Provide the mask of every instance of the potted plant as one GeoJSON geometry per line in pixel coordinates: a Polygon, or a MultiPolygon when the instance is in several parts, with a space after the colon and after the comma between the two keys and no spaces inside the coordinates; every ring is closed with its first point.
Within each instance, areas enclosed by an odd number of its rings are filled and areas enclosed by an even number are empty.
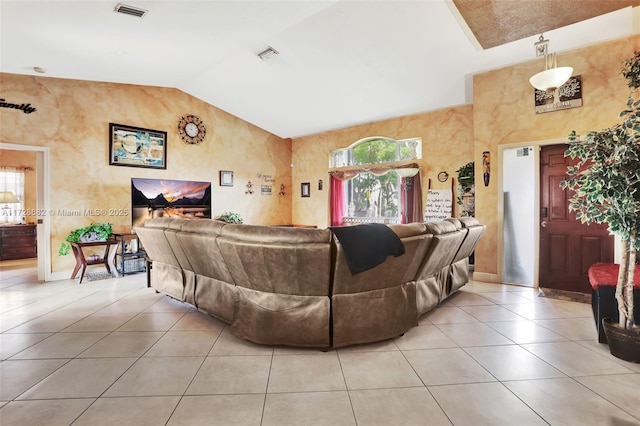
{"type": "Polygon", "coordinates": [[[475,192],[474,184],[475,180],[475,171],[474,162],[470,162],[456,170],[458,177],[458,185],[457,204],[462,208],[460,215],[464,217],[466,216],[473,217],[475,214],[473,199],[475,192]]]}
{"type": "Polygon", "coordinates": [[[233,212],[225,212],[215,218],[217,220],[232,224],[242,224],[243,220],[241,216],[237,213],[233,212]]]}
{"type": "MultiPolygon", "coordinates": [[[[619,236],[622,242],[621,252],[622,256],[615,296],[618,305],[619,317],[619,328],[629,331],[630,339],[636,339],[640,344],[640,327],[635,325],[633,312],[634,306],[633,293],[636,253],[640,248],[640,239],[637,232],[640,227],[640,100],[634,100],[633,95],[640,86],[640,52],[635,52],[633,57],[623,62],[622,74],[628,81],[628,85],[631,90],[626,109],[619,114],[620,122],[612,127],[599,131],[591,131],[583,138],[579,138],[574,130],[569,134],[569,146],[564,155],[578,160],[577,164],[568,168],[567,177],[561,184],[562,188],[573,190],[574,194],[569,200],[570,210],[577,212],[577,218],[583,223],[607,223],[610,231],[619,236]]],[[[638,354],[636,349],[636,362],[640,362],[638,354]]],[[[605,322],[605,333],[608,326],[605,322]]]]}
{"type": "Polygon", "coordinates": [[[106,241],[113,233],[111,224],[107,223],[94,223],[86,227],[76,229],[70,232],[65,239],[66,243],[62,242],[58,252],[59,256],[64,256],[70,253],[71,248],[68,243],[88,242],[99,241],[106,241]]]}

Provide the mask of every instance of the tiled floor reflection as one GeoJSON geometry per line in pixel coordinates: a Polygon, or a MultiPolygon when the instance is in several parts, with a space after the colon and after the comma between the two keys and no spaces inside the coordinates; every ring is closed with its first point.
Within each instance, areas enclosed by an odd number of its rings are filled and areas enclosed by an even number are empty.
{"type": "Polygon", "coordinates": [[[606,346],[598,343],[589,305],[540,297],[533,289],[472,281],[438,307],[420,318],[419,325],[396,339],[324,352],[313,349],[261,346],[235,338],[224,323],[146,288],[144,274],[79,284],[72,280],[38,284],[33,263],[7,264],[0,262],[0,424],[4,426],[73,425],[278,425],[588,425],[640,425],[640,366],[611,357],[606,346]]]}

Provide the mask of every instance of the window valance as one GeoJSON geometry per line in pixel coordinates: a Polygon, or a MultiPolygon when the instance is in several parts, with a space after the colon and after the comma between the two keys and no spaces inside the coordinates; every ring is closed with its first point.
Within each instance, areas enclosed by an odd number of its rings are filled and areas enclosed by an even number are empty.
{"type": "Polygon", "coordinates": [[[414,175],[419,171],[420,167],[417,163],[401,163],[393,162],[395,163],[381,164],[370,167],[336,168],[329,171],[330,175],[336,179],[344,181],[350,180],[362,173],[371,173],[377,176],[382,176],[392,171],[396,171],[403,177],[410,177],[414,175]],[[407,171],[406,176],[405,175],[402,171],[407,171]]]}

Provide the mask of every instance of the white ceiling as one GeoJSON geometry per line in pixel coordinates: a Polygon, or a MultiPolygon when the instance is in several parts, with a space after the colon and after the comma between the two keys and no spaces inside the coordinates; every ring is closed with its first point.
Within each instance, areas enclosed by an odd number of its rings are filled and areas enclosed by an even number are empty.
{"type": "MultiPolygon", "coordinates": [[[[34,75],[33,66],[47,68],[46,76],[177,88],[281,137],[292,138],[389,118],[428,111],[472,102],[472,74],[535,59],[533,44],[539,37],[535,36],[486,50],[479,48],[449,0],[379,1],[340,0],[322,1],[241,1],[152,1],[128,0],[123,3],[149,10],[148,15],[141,19],[112,12],[117,1],[58,1],[0,0],[0,72],[34,75]],[[270,45],[281,53],[263,62],[255,54],[270,45]]],[[[559,52],[631,34],[638,14],[627,8],[546,33],[552,51],[559,52]]]]}

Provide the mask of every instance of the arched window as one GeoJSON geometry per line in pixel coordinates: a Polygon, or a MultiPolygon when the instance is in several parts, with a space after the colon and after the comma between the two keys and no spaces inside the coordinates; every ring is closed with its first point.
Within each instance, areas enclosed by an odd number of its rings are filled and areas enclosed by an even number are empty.
{"type": "MultiPolygon", "coordinates": [[[[383,223],[399,223],[409,222],[413,215],[409,215],[408,207],[413,206],[413,201],[408,202],[408,190],[415,186],[413,176],[420,171],[417,164],[407,162],[421,158],[421,138],[416,138],[396,141],[390,138],[376,136],[359,140],[347,148],[333,151],[330,159],[332,182],[331,208],[332,212],[332,225],[378,222],[383,223]]],[[[421,179],[417,179],[418,185],[421,179]]]]}

